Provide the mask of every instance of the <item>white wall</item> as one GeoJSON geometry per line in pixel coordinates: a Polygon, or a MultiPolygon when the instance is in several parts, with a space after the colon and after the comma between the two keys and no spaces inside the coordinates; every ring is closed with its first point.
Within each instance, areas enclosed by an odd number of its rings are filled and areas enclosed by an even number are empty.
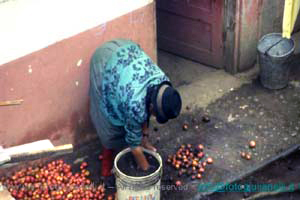
{"type": "Polygon", "coordinates": [[[0,0],[0,65],[16,59],[43,48],[69,37],[89,29],[101,25],[105,29],[105,23],[120,16],[147,5],[153,2],[153,0],[0,0]]]}

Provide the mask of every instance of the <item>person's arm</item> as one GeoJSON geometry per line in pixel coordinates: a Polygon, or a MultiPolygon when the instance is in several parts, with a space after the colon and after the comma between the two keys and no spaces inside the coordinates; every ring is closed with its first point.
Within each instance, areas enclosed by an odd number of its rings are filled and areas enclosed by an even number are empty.
{"type": "Polygon", "coordinates": [[[143,152],[143,147],[150,150],[155,151],[156,151],[156,147],[155,149],[148,140],[149,134],[148,130],[147,125],[145,122],[142,127],[142,138],[141,145],[138,146],[130,149],[133,149],[131,150],[139,167],[144,170],[148,170],[149,168],[149,164],[143,152]]]}
{"type": "Polygon", "coordinates": [[[136,161],[138,165],[141,169],[145,170],[145,171],[149,169],[149,164],[143,152],[143,148],[141,146],[137,146],[139,147],[136,147],[131,150],[133,155],[134,155],[136,161]]]}
{"type": "Polygon", "coordinates": [[[155,152],[157,151],[155,147],[150,143],[148,139],[149,137],[149,132],[148,128],[147,123],[144,123],[142,127],[142,131],[143,135],[142,140],[142,145],[143,147],[152,151],[156,151],[155,152]]]}
{"type": "Polygon", "coordinates": [[[134,120],[130,120],[129,123],[126,124],[125,128],[126,132],[127,132],[125,136],[125,140],[130,147],[131,149],[131,151],[135,159],[138,166],[143,170],[148,170],[149,168],[149,164],[143,152],[142,142],[143,138],[143,125],[137,123],[136,124],[134,120]]]}
{"type": "Polygon", "coordinates": [[[156,150],[148,141],[148,139],[147,139],[149,135],[147,125],[147,123],[144,123],[142,127],[142,135],[143,133],[142,140],[141,145],[143,145],[132,149],[132,152],[135,158],[135,159],[141,169],[142,168],[144,170],[148,170],[149,168],[149,164],[143,152],[143,150],[142,146],[148,149],[153,150],[155,149],[156,150]]]}

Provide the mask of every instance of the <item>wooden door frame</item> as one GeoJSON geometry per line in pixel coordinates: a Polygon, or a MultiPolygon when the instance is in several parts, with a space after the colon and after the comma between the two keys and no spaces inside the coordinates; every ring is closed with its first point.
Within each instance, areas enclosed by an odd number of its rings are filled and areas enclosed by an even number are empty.
{"type": "Polygon", "coordinates": [[[224,59],[224,69],[231,74],[235,74],[253,67],[256,61],[256,54],[254,55],[256,43],[258,42],[261,32],[261,26],[265,23],[261,18],[261,12],[263,12],[263,0],[255,0],[248,2],[241,0],[224,0],[224,13],[223,36],[223,41],[224,47],[223,51],[224,59]],[[254,37],[248,38],[249,30],[254,37]],[[244,48],[248,45],[251,48],[244,48]]]}
{"type": "MultiPolygon", "coordinates": [[[[236,43],[237,45],[236,36],[236,25],[237,27],[236,20],[236,10],[237,2],[235,2],[239,0],[224,0],[224,12],[223,10],[224,15],[223,20],[224,18],[223,29],[223,45],[224,43],[223,49],[223,53],[224,59],[223,57],[224,65],[224,69],[228,72],[232,74],[234,74],[238,72],[237,62],[238,60],[236,55],[235,57],[236,49],[237,51],[236,43]]],[[[238,30],[237,33],[239,32],[238,30]]]]}

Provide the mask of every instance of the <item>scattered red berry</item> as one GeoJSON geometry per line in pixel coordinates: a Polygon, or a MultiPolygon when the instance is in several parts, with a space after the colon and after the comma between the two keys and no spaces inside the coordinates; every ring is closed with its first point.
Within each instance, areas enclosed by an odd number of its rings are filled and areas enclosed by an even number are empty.
{"type": "Polygon", "coordinates": [[[246,158],[246,153],[245,152],[241,152],[240,154],[242,158],[246,158]]]}
{"type": "Polygon", "coordinates": [[[176,187],[177,186],[178,187],[182,185],[182,182],[178,180],[175,182],[176,187]]]}
{"type": "Polygon", "coordinates": [[[255,148],[256,146],[256,142],[253,140],[249,142],[249,147],[251,148],[255,148]]]}
{"type": "Polygon", "coordinates": [[[59,160],[50,162],[46,165],[40,165],[34,168],[33,167],[29,167],[16,172],[10,177],[2,177],[0,181],[8,190],[14,198],[18,200],[25,199],[64,199],[68,200],[75,199],[104,199],[105,193],[105,188],[101,185],[97,188],[90,187],[92,181],[86,177],[90,172],[85,168],[89,165],[85,161],[81,165],[81,173],[72,174],[71,166],[67,164],[62,160],[59,160]],[[22,187],[18,186],[22,185],[22,187]]]}
{"type": "Polygon", "coordinates": [[[186,131],[188,130],[189,126],[187,123],[184,123],[182,127],[183,130],[186,131]]]}
{"type": "Polygon", "coordinates": [[[247,156],[245,157],[247,160],[251,160],[252,158],[251,154],[249,153],[245,155],[247,156]]]}
{"type": "Polygon", "coordinates": [[[210,157],[207,158],[207,163],[210,164],[212,164],[213,163],[213,159],[210,157]]]}

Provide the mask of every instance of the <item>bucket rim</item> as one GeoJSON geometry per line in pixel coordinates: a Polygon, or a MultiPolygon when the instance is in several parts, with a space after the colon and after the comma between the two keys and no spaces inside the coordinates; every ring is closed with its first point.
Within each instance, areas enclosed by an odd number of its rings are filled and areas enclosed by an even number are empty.
{"type": "MultiPolygon", "coordinates": [[[[286,53],[282,55],[278,56],[274,55],[274,56],[272,55],[271,57],[275,58],[279,58],[286,57],[286,56],[291,54],[294,51],[295,47],[295,43],[293,39],[291,38],[287,40],[290,40],[292,43],[292,48],[286,53]]],[[[271,33],[265,34],[263,37],[262,36],[258,42],[258,44],[260,43],[267,37],[271,35],[278,35],[282,37],[282,34],[280,33],[275,32],[277,33],[271,33]]],[[[263,53],[258,49],[258,45],[257,46],[257,50],[261,53],[263,53]]]]}
{"type": "Polygon", "coordinates": [[[126,175],[125,173],[124,173],[118,168],[117,163],[121,157],[123,155],[131,151],[130,147],[123,149],[122,151],[118,153],[114,160],[114,169],[116,173],[118,173],[123,176],[130,179],[134,179],[138,181],[139,180],[143,180],[151,177],[155,174],[157,174],[159,175],[163,165],[161,156],[157,153],[153,151],[143,148],[143,152],[149,153],[150,154],[156,158],[154,159],[157,159],[159,163],[159,166],[157,170],[156,170],[152,173],[146,176],[138,176],[140,177],[126,175]]]}

